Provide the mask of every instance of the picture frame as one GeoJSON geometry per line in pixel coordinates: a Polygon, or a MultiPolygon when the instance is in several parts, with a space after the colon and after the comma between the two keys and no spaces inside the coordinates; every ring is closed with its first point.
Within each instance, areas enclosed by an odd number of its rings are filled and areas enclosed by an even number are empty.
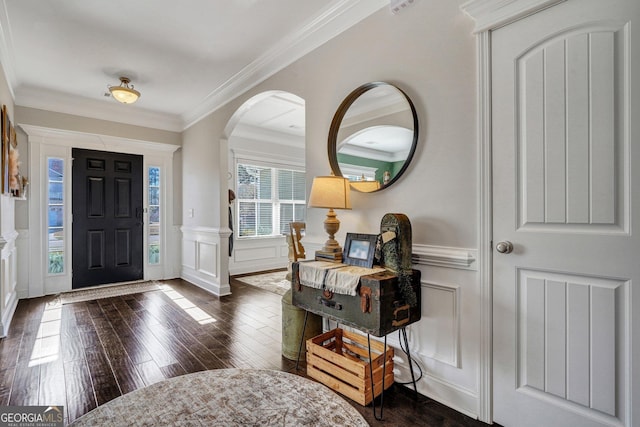
{"type": "Polygon", "coordinates": [[[373,264],[378,235],[371,234],[347,233],[343,253],[343,263],[351,265],[369,268],[372,268],[373,264]]]}
{"type": "Polygon", "coordinates": [[[2,185],[1,191],[4,195],[9,193],[9,160],[10,138],[10,130],[11,126],[8,115],[6,105],[3,104],[1,114],[1,135],[2,159],[1,163],[2,185]]]}
{"type": "Polygon", "coordinates": [[[12,147],[15,149],[17,149],[17,134],[13,124],[10,124],[10,133],[9,135],[11,147],[12,147]]]}

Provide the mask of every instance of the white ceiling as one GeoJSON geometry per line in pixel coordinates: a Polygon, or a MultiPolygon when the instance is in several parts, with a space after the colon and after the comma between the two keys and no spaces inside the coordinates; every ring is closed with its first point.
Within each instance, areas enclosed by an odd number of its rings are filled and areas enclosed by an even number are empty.
{"type": "MultiPolygon", "coordinates": [[[[372,13],[389,4],[388,0],[126,0],[0,0],[0,59],[17,105],[43,109],[176,131],[180,131],[372,13]],[[119,76],[128,76],[142,95],[134,105],[121,105],[108,95],[108,85],[119,85],[119,76]]],[[[263,105],[266,116],[255,117],[255,122],[266,121],[276,129],[280,110],[271,110],[263,105]],[[270,111],[276,111],[275,117],[268,117],[270,111]]],[[[290,121],[279,120],[293,133],[290,121]]]]}
{"type": "Polygon", "coordinates": [[[262,141],[267,141],[275,143],[300,147],[304,147],[305,141],[305,103],[303,99],[291,93],[279,91],[274,91],[266,94],[262,94],[245,103],[241,109],[241,118],[234,128],[232,135],[262,141]]]}

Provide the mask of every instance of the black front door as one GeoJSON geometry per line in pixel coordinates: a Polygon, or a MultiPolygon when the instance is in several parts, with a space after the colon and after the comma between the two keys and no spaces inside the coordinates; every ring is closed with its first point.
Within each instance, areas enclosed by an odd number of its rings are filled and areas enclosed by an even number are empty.
{"type": "Polygon", "coordinates": [[[72,230],[73,251],[72,258],[73,274],[72,285],[73,289],[102,284],[138,280],[143,278],[143,223],[142,219],[143,199],[143,156],[79,149],[73,149],[72,186],[73,225],[72,230]]]}

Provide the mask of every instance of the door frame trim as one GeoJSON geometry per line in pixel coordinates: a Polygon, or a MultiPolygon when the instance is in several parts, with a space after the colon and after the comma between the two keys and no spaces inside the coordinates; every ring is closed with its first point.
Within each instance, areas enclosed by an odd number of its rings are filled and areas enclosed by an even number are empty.
{"type": "Polygon", "coordinates": [[[492,205],[492,153],[491,80],[492,76],[491,65],[491,31],[565,1],[559,0],[470,0],[460,6],[461,10],[472,18],[476,24],[472,33],[476,35],[477,121],[477,158],[478,238],[479,244],[477,258],[480,298],[480,341],[478,371],[478,420],[488,423],[493,422],[493,305],[493,298],[492,241],[493,235],[492,224],[493,220],[492,205]]]}
{"type": "MultiPolygon", "coordinates": [[[[18,125],[27,134],[29,143],[29,170],[31,185],[29,197],[29,232],[28,253],[24,254],[30,265],[27,281],[27,297],[34,297],[71,290],[71,264],[68,258],[65,262],[66,272],[59,276],[49,276],[45,274],[44,243],[43,239],[45,232],[42,208],[44,193],[42,186],[43,174],[43,156],[53,153],[70,161],[72,148],[79,148],[139,155],[143,155],[143,168],[147,167],[149,158],[153,158],[156,165],[158,159],[162,159],[169,178],[164,182],[166,196],[163,201],[165,216],[162,227],[163,234],[168,242],[173,231],[173,176],[172,164],[173,154],[181,146],[172,144],[57,129],[23,124],[18,125]]],[[[66,253],[71,254],[71,208],[66,208],[64,224],[68,231],[65,247],[66,253]]],[[[65,199],[70,204],[71,178],[71,165],[69,161],[65,166],[65,175],[69,177],[65,183],[65,199]]],[[[173,254],[165,254],[164,263],[165,274],[173,274],[174,267],[171,260],[178,256],[175,247],[173,254]]],[[[144,278],[147,279],[148,269],[146,260],[144,260],[144,278]]],[[[147,191],[146,175],[143,170],[143,189],[147,191]]],[[[144,240],[146,244],[146,225],[144,240]]]]}
{"type": "Polygon", "coordinates": [[[509,24],[517,20],[538,12],[549,7],[551,7],[567,0],[470,0],[460,6],[460,9],[471,17],[475,22],[473,33],[476,34],[493,30],[509,24]]]}

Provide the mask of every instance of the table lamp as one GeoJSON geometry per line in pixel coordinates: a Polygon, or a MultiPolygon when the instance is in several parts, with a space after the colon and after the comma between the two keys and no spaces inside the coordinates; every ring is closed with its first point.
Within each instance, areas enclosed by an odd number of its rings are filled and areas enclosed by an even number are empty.
{"type": "Polygon", "coordinates": [[[340,176],[318,176],[313,179],[308,206],[316,208],[329,208],[324,224],[324,228],[329,237],[322,250],[316,252],[316,257],[334,260],[342,260],[342,249],[334,237],[339,229],[340,222],[338,219],[334,209],[351,209],[350,198],[350,184],[348,179],[340,176]]]}

